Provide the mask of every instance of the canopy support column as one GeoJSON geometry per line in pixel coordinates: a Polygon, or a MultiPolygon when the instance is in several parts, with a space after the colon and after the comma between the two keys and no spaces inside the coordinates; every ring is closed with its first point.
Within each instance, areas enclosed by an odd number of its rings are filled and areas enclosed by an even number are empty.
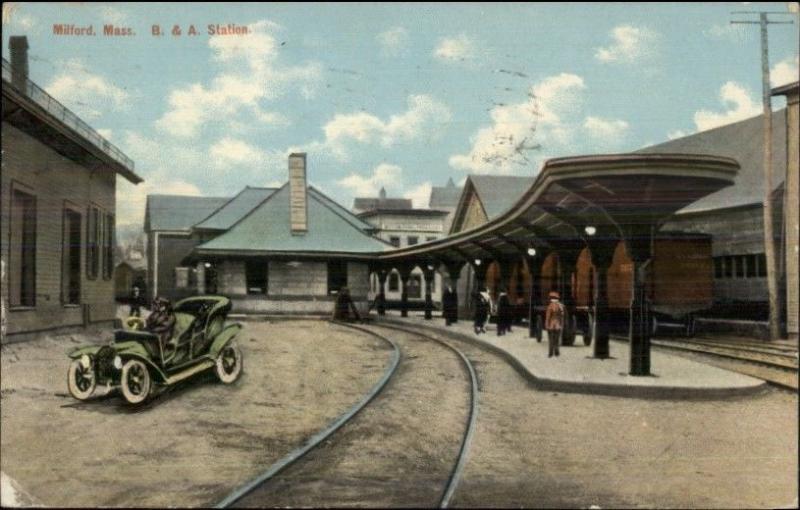
{"type": "Polygon", "coordinates": [[[411,275],[412,267],[413,266],[406,264],[397,267],[400,276],[402,288],[401,295],[401,317],[408,317],[408,283],[411,275]]]}
{"type": "Polygon", "coordinates": [[[385,295],[385,286],[388,275],[388,270],[382,267],[376,271],[378,279],[379,286],[379,290],[377,298],[377,304],[376,306],[378,315],[383,316],[385,315],[386,308],[385,303],[386,300],[385,295]]]}
{"type": "Polygon", "coordinates": [[[426,263],[423,268],[423,275],[425,279],[425,305],[424,316],[425,320],[431,320],[432,318],[433,303],[432,296],[432,284],[435,277],[435,269],[432,263],[426,263]]]}
{"type": "Polygon", "coordinates": [[[592,239],[588,241],[591,260],[595,270],[594,274],[593,319],[591,323],[591,335],[594,341],[593,356],[599,359],[606,359],[610,356],[608,310],[608,270],[611,265],[618,240],[605,238],[607,239],[592,239]]]}
{"type": "Polygon", "coordinates": [[[650,375],[650,310],[649,301],[646,294],[646,283],[647,267],[651,259],[652,253],[651,245],[652,241],[652,225],[638,225],[633,227],[626,229],[626,249],[633,263],[633,269],[632,298],[630,308],[629,343],[630,351],[630,361],[629,374],[633,376],[643,376],[650,375]]]}
{"type": "Polygon", "coordinates": [[[538,256],[527,256],[526,260],[530,277],[529,314],[529,338],[536,338],[538,343],[542,341],[542,324],[540,315],[537,309],[541,301],[541,264],[540,259],[545,259],[548,253],[543,253],[538,256]]]}
{"type": "Polygon", "coordinates": [[[571,242],[569,246],[559,247],[558,251],[559,263],[559,277],[561,281],[561,300],[566,311],[562,333],[562,345],[567,346],[573,345],[575,340],[575,303],[573,292],[572,278],[582,246],[574,245],[571,242]]]}

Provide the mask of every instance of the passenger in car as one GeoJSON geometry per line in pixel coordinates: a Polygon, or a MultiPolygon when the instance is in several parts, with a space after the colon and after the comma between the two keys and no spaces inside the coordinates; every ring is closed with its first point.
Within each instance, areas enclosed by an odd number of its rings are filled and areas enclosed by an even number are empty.
{"type": "Polygon", "coordinates": [[[146,330],[158,335],[163,344],[171,338],[176,324],[176,318],[172,308],[171,302],[167,298],[157,297],[153,303],[153,311],[148,317],[146,323],[146,330]]]}

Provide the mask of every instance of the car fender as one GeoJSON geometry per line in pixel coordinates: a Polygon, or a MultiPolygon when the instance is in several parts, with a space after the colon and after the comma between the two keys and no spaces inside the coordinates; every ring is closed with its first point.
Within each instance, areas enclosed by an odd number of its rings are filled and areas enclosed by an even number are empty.
{"type": "Polygon", "coordinates": [[[67,352],[68,357],[72,359],[78,359],[85,354],[93,357],[104,345],[90,345],[88,346],[79,346],[69,350],[67,352]]]}
{"type": "Polygon", "coordinates": [[[213,358],[217,357],[219,353],[225,346],[229,342],[235,337],[242,328],[242,325],[238,323],[234,323],[227,326],[215,337],[209,349],[209,356],[213,358]]]}

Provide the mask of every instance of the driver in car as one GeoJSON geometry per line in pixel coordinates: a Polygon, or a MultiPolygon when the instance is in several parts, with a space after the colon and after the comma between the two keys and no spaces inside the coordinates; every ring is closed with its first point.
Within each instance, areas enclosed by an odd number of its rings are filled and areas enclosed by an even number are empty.
{"type": "Polygon", "coordinates": [[[157,297],[153,303],[153,311],[148,317],[146,323],[146,330],[158,335],[163,343],[171,339],[176,322],[176,318],[173,312],[171,303],[167,298],[157,297]]]}

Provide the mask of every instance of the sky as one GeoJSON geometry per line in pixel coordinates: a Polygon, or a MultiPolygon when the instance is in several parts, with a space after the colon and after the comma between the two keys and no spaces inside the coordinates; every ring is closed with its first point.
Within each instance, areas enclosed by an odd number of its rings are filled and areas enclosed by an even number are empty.
{"type": "MultiPolygon", "coordinates": [[[[145,182],[136,186],[117,178],[117,228],[141,226],[147,193],[231,196],[246,186],[279,186],[287,180],[287,155],[292,152],[308,153],[308,181],[349,208],[355,196],[376,196],[382,186],[390,196],[412,197],[415,207],[426,207],[431,186],[443,186],[451,176],[459,184],[470,174],[536,175],[545,159],[570,155],[625,152],[757,115],[762,111],[759,33],[757,25],[731,25],[730,20],[755,20],[758,15],[731,12],[761,10],[788,12],[788,3],[534,4],[353,4],[155,4],[5,3],[3,13],[3,57],[8,59],[8,35],[28,36],[31,78],[131,157],[145,182]],[[208,35],[209,24],[246,26],[247,35],[208,35]],[[94,35],[54,35],[54,24],[93,27],[94,35]],[[130,29],[131,35],[104,36],[103,25],[130,29]],[[153,36],[153,26],[158,25],[163,35],[153,36]]],[[[794,23],[769,26],[770,65],[772,86],[798,80],[798,15],[770,15],[794,23]]]]}

